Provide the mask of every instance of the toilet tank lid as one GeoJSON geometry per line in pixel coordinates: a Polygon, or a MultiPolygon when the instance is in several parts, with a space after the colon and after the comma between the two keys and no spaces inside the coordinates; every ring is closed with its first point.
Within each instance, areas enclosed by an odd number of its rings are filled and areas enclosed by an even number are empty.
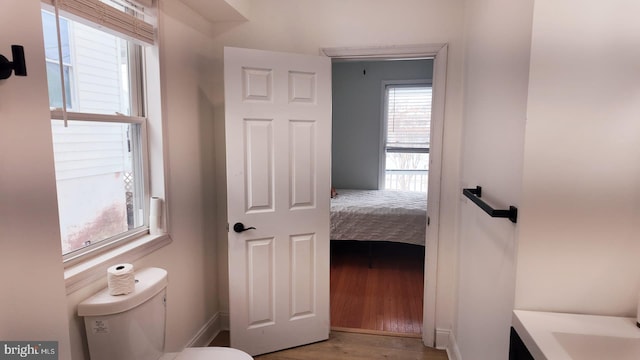
{"type": "Polygon", "coordinates": [[[145,302],[164,289],[167,285],[167,271],[163,269],[151,267],[135,271],[135,291],[126,295],[120,295],[114,296],[109,294],[109,288],[105,288],[99,292],[78,304],[77,311],[79,316],[96,316],[117,314],[131,309],[145,302]]]}

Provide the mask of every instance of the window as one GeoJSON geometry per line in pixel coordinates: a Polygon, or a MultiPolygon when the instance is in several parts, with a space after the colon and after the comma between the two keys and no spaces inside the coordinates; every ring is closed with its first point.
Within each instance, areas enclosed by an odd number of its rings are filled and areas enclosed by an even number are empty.
{"type": "MultiPolygon", "coordinates": [[[[50,100],[50,106],[56,108],[62,108],[62,88],[59,63],[60,63],[58,48],[58,42],[56,34],[56,30],[55,18],[53,14],[43,11],[42,16],[44,34],[46,65],[48,85],[50,100]]],[[[68,108],[72,108],[71,99],[70,87],[71,75],[71,62],[69,38],[69,22],[65,19],[60,19],[60,34],[65,86],[66,104],[68,108]]]]}
{"type": "Polygon", "coordinates": [[[385,85],[385,112],[384,169],[384,189],[415,191],[427,192],[429,160],[431,104],[432,88],[430,84],[385,85]]]}
{"type": "MultiPolygon", "coordinates": [[[[42,9],[42,17],[50,107],[58,202],[63,258],[67,260],[114,243],[148,233],[148,222],[145,214],[149,197],[146,137],[147,120],[144,115],[142,47],[128,36],[113,31],[105,32],[105,28],[85,19],[79,19],[72,11],[76,2],[67,0],[61,3],[70,7],[69,16],[61,11],[57,22],[55,13],[46,8],[42,9]]],[[[92,0],[81,5],[98,3],[92,0]]]]}

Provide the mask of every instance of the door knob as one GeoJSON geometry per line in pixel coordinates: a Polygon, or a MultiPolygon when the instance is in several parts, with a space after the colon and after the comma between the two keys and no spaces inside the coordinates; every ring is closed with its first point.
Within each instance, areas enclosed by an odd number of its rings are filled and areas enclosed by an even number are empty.
{"type": "Polygon", "coordinates": [[[256,229],[255,227],[251,227],[245,228],[244,224],[238,222],[234,224],[233,229],[236,233],[240,233],[248,230],[255,229],[256,229]]]}

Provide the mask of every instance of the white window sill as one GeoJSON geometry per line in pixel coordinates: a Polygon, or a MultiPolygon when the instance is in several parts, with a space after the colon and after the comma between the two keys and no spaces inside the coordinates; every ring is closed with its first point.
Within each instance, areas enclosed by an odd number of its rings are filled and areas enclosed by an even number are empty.
{"type": "Polygon", "coordinates": [[[108,251],[68,267],[64,271],[64,276],[66,291],[67,294],[72,293],[103,277],[106,278],[107,269],[114,264],[123,263],[131,263],[171,243],[171,237],[166,233],[161,235],[146,235],[108,251]]]}

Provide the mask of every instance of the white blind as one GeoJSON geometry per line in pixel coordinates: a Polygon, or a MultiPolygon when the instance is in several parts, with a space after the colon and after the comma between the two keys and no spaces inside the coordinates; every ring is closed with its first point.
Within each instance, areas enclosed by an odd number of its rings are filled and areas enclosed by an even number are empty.
{"type": "Polygon", "coordinates": [[[387,134],[386,147],[388,151],[410,149],[420,149],[425,150],[429,148],[432,94],[432,86],[388,85],[386,89],[387,107],[386,120],[387,118],[387,134]]]}
{"type": "MultiPolygon", "coordinates": [[[[94,24],[101,26],[125,36],[133,40],[137,40],[147,44],[154,44],[155,40],[155,29],[152,18],[133,6],[126,7],[117,2],[94,0],[43,0],[46,2],[58,7],[59,10],[89,21],[94,24]]],[[[141,0],[142,2],[151,3],[151,0],[141,0]]]]}

